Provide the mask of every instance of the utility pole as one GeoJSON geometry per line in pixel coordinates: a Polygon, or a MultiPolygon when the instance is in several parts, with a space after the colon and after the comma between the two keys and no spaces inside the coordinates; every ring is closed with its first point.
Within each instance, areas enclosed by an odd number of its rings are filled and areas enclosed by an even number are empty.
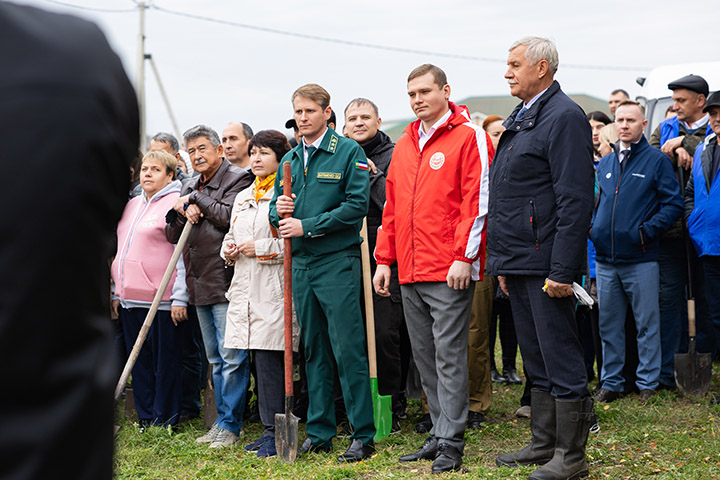
{"type": "Polygon", "coordinates": [[[160,77],[158,70],[154,61],[151,54],[147,54],[145,58],[149,61],[158,84],[159,89],[167,110],[169,116],[177,139],[182,140],[182,136],[180,131],[176,120],[172,110],[165,90],[160,77]]]}
{"type": "Polygon", "coordinates": [[[144,1],[140,1],[138,5],[140,12],[140,27],[138,39],[138,50],[137,59],[136,80],[135,85],[139,105],[140,121],[140,151],[144,153],[147,147],[146,124],[145,78],[145,73],[144,69],[145,61],[145,50],[144,46],[145,36],[145,9],[147,8],[144,1]]]}
{"type": "Polygon", "coordinates": [[[146,118],[145,72],[145,60],[149,61],[158,85],[163,100],[172,124],[175,134],[178,139],[182,139],[181,133],[171,107],[157,68],[151,54],[145,52],[145,10],[150,7],[142,0],[138,4],[140,11],[140,27],[138,39],[136,78],[135,86],[139,105],[140,121],[140,150],[144,153],[147,149],[146,118]]]}

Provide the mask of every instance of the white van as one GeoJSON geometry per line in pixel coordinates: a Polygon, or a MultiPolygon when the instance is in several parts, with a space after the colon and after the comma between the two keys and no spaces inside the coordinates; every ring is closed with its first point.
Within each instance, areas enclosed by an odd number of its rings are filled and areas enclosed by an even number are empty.
{"type": "Polygon", "coordinates": [[[699,75],[707,81],[711,93],[720,89],[720,62],[708,62],[668,65],[655,68],[645,77],[639,77],[636,82],[642,87],[641,92],[635,99],[645,105],[648,123],[645,134],[648,140],[655,129],[665,118],[665,113],[668,107],[672,105],[672,91],[666,86],[673,81],[690,74],[699,75]]]}

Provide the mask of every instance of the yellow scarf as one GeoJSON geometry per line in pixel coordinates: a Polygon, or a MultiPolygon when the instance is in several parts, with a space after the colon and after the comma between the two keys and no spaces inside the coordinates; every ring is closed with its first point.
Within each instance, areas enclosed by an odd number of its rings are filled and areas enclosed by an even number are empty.
{"type": "Polygon", "coordinates": [[[258,177],[256,177],[253,190],[254,195],[257,202],[273,187],[275,181],[276,173],[272,173],[274,174],[268,175],[263,181],[258,177]]]}

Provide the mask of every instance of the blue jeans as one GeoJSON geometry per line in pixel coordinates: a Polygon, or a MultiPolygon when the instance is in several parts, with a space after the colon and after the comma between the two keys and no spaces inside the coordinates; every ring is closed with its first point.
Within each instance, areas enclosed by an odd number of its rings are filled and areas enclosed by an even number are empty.
{"type": "Polygon", "coordinates": [[[659,381],[661,365],[661,347],[659,301],[659,269],[658,262],[645,262],[630,264],[613,264],[597,261],[596,266],[599,307],[599,329],[602,342],[603,365],[601,378],[604,388],[614,392],[623,392],[623,367],[625,360],[625,324],[628,301],[631,305],[637,328],[638,355],[639,359],[636,384],[639,389],[656,390],[659,381]]]}
{"type": "Polygon", "coordinates": [[[245,396],[249,380],[249,359],[247,350],[224,348],[226,318],[228,302],[195,307],[196,309],[208,361],[212,365],[213,385],[215,390],[216,404],[218,415],[217,422],[219,428],[227,430],[237,435],[242,428],[243,414],[245,403],[245,396]]]}

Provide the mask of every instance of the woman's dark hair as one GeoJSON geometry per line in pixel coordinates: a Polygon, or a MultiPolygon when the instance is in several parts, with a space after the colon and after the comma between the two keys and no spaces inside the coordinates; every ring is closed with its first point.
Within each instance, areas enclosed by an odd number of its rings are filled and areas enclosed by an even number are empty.
{"type": "Polygon", "coordinates": [[[594,111],[587,114],[586,117],[588,121],[591,120],[597,121],[602,123],[605,125],[607,125],[614,122],[604,113],[600,111],[594,111]]]}
{"type": "Polygon", "coordinates": [[[263,147],[270,148],[275,153],[277,162],[280,162],[283,157],[291,148],[287,138],[284,134],[276,130],[263,130],[253,135],[248,144],[248,155],[253,147],[263,147]]]}

